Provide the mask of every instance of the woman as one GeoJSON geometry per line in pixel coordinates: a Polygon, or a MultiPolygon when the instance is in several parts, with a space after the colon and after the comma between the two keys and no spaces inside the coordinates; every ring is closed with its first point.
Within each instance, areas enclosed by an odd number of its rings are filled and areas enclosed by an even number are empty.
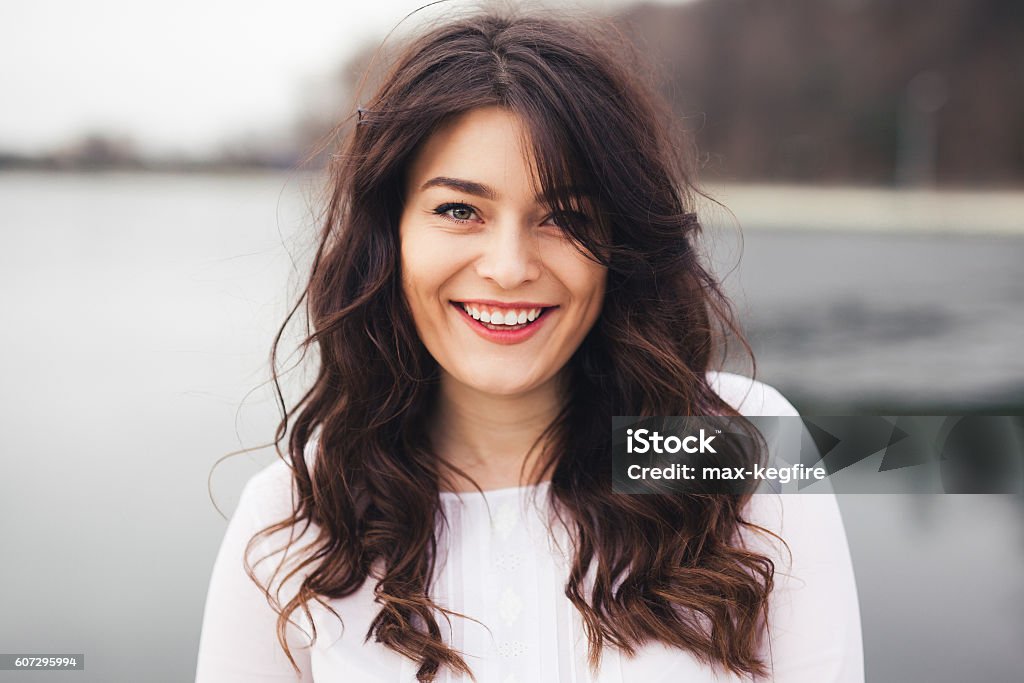
{"type": "Polygon", "coordinates": [[[796,415],[790,404],[766,384],[710,370],[730,326],[728,304],[696,253],[697,223],[687,159],[668,130],[669,112],[636,77],[641,67],[596,24],[578,26],[538,15],[514,17],[485,13],[433,28],[408,46],[365,109],[331,167],[333,192],[306,294],[321,366],[314,386],[278,428],[279,441],[294,414],[287,457],[249,480],[228,529],[210,583],[196,681],[646,681],[774,680],[812,682],[863,680],[859,617],[849,553],[834,496],[624,495],[611,492],[609,424],[612,415],[796,415]]]}

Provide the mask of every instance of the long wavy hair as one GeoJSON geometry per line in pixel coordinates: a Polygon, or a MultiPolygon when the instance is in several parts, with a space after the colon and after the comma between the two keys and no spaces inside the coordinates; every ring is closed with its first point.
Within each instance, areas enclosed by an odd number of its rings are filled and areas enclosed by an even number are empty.
{"type": "Polygon", "coordinates": [[[439,125],[458,114],[483,106],[501,106],[526,122],[538,183],[580,250],[607,267],[606,297],[599,318],[569,362],[569,398],[536,443],[545,442],[534,477],[550,476],[550,499],[571,532],[573,560],[564,593],[581,613],[589,643],[589,664],[597,670],[602,648],[611,644],[630,656],[651,639],[688,651],[702,662],[742,675],[766,674],[760,654],[775,566],[768,557],[747,550],[738,533],[743,525],[766,532],[741,516],[750,494],[624,495],[611,493],[611,415],[739,415],[709,385],[705,374],[733,336],[753,355],[733,319],[730,305],[699,253],[693,146],[652,83],[651,68],[610,21],[556,18],[544,12],[482,11],[432,26],[410,42],[387,72],[375,94],[334,131],[341,147],[329,158],[329,193],[309,279],[285,326],[306,300],[309,332],[299,348],[318,351],[320,364],[312,387],[288,410],[275,371],[280,331],[271,354],[273,379],[284,415],[273,442],[291,467],[296,495],[291,516],[255,534],[246,551],[246,570],[258,582],[247,559],[260,536],[315,524],[315,541],[286,578],[302,578],[296,594],[283,602],[263,587],[279,614],[277,636],[294,667],[285,633],[292,614],[315,599],[343,620],[324,600],[351,596],[370,577],[380,609],[365,636],[418,662],[418,681],[433,681],[442,667],[473,675],[461,654],[444,642],[436,615],[452,616],[428,595],[438,551],[439,494],[448,466],[433,450],[426,426],[438,389],[439,369],[417,335],[401,286],[398,220],[402,212],[406,170],[420,145],[439,125]],[[596,222],[574,221],[569,185],[587,188],[599,211],[596,222]],[[303,457],[311,438],[316,444],[314,467],[303,457]],[[292,421],[286,456],[280,449],[292,421]]]}

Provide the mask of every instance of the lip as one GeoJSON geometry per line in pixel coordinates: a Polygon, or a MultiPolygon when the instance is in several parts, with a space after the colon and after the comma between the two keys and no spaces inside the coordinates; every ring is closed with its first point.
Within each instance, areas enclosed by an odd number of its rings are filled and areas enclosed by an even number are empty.
{"type": "MultiPolygon", "coordinates": [[[[526,327],[515,330],[491,330],[467,313],[460,302],[451,301],[452,305],[471,329],[482,338],[491,342],[506,345],[522,343],[536,334],[546,323],[547,319],[556,307],[547,307],[535,321],[526,327]]],[[[466,303],[484,303],[486,302],[474,300],[466,303]]],[[[539,305],[532,305],[532,307],[542,307],[539,305]]],[[[499,305],[495,302],[490,305],[499,305]]]]}

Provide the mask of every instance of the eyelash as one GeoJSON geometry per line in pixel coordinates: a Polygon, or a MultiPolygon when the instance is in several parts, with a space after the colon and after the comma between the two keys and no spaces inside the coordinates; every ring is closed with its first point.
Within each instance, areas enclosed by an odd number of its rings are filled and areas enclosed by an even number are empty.
{"type": "MultiPolygon", "coordinates": [[[[435,209],[433,213],[453,222],[461,224],[471,222],[467,219],[458,219],[448,215],[447,212],[457,208],[463,208],[468,209],[474,213],[478,213],[477,209],[471,205],[460,202],[446,202],[435,209]]],[[[564,212],[559,215],[574,215],[584,222],[589,222],[589,217],[581,212],[572,211],[564,212]]],[[[555,217],[555,214],[551,214],[545,220],[550,220],[555,217]]]]}

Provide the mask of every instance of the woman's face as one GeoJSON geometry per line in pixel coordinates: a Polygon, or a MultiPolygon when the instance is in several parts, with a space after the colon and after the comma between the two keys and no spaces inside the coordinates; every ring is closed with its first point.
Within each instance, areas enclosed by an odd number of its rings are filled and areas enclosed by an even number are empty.
{"type": "MultiPolygon", "coordinates": [[[[449,121],[424,142],[409,167],[404,210],[400,222],[402,287],[421,340],[449,378],[486,393],[510,396],[527,392],[551,380],[567,362],[598,318],[604,295],[607,269],[582,255],[558,226],[557,219],[535,194],[534,178],[524,147],[526,132],[517,116],[495,106],[469,111],[449,121]]],[[[580,206],[581,212],[596,220],[589,206],[580,206]]]]}

